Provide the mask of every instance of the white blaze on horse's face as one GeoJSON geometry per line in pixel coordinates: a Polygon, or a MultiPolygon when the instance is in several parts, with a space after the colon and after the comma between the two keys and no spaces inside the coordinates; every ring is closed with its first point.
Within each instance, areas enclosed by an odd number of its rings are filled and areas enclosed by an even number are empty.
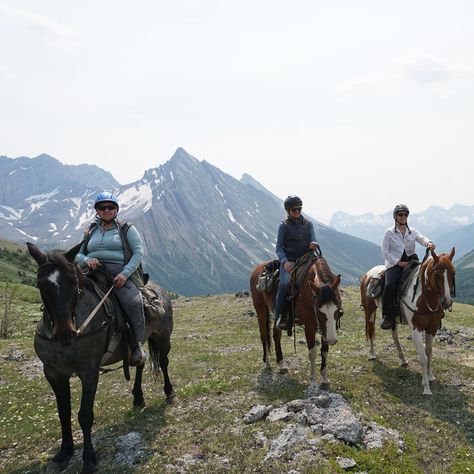
{"type": "Polygon", "coordinates": [[[443,284],[444,289],[444,293],[441,298],[441,303],[443,308],[446,309],[450,308],[452,304],[451,293],[451,291],[448,279],[448,271],[446,268],[443,272],[443,278],[444,286],[443,284]]]}
{"type": "Polygon", "coordinates": [[[328,345],[335,345],[337,342],[337,334],[336,327],[337,317],[339,313],[339,309],[336,304],[332,301],[331,301],[319,307],[318,311],[324,315],[325,323],[325,330],[321,330],[323,339],[328,345]]]}
{"type": "Polygon", "coordinates": [[[59,272],[57,269],[53,272],[47,277],[47,281],[48,281],[51,283],[59,290],[59,285],[58,281],[59,277],[59,272]]]}

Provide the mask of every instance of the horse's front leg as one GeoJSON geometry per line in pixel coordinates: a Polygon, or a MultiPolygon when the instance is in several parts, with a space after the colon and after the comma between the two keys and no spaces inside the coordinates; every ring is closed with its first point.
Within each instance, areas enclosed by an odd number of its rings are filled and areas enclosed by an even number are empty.
{"type": "Polygon", "coordinates": [[[310,364],[310,390],[317,387],[316,378],[315,361],[316,357],[315,336],[316,332],[314,327],[308,323],[305,327],[305,336],[307,344],[308,350],[308,357],[310,364]]]}
{"type": "Polygon", "coordinates": [[[46,369],[44,373],[55,394],[59,419],[61,424],[62,440],[60,449],[56,455],[52,458],[52,462],[56,464],[59,469],[64,468],[72,457],[74,446],[71,427],[71,398],[69,377],[52,372],[46,369]]]}
{"type": "Polygon", "coordinates": [[[372,310],[365,310],[365,320],[366,326],[365,324],[366,337],[369,343],[369,353],[368,360],[376,360],[375,345],[375,328],[376,308],[372,310]]]}
{"type": "Polygon", "coordinates": [[[91,431],[94,419],[94,413],[93,408],[97,387],[99,374],[97,369],[90,369],[80,374],[78,374],[81,380],[82,388],[81,406],[79,411],[78,418],[83,434],[83,466],[81,474],[85,474],[95,472],[97,469],[96,453],[92,444],[91,431]]]}
{"type": "Polygon", "coordinates": [[[430,334],[426,333],[425,334],[425,351],[427,358],[427,375],[428,381],[435,381],[436,379],[432,373],[432,358],[433,342],[434,336],[430,334]]]}
{"type": "Polygon", "coordinates": [[[329,380],[327,376],[327,362],[329,350],[329,347],[327,343],[322,340],[321,349],[320,354],[321,352],[321,363],[320,367],[321,383],[321,388],[326,390],[328,389],[330,384],[329,380]]]}
{"type": "Polygon", "coordinates": [[[422,371],[422,377],[423,395],[433,395],[430,389],[429,382],[427,372],[428,362],[428,358],[426,354],[424,345],[423,340],[423,332],[418,330],[414,328],[412,331],[412,338],[414,342],[417,352],[422,371]]]}
{"type": "Polygon", "coordinates": [[[276,356],[276,359],[280,374],[281,373],[286,373],[288,370],[284,365],[282,349],[281,344],[282,331],[276,327],[275,323],[273,329],[273,337],[276,356]]]}
{"type": "Polygon", "coordinates": [[[405,367],[409,366],[405,358],[404,353],[399,340],[398,329],[398,325],[396,324],[394,329],[391,332],[394,343],[398,353],[400,366],[405,367]]]}

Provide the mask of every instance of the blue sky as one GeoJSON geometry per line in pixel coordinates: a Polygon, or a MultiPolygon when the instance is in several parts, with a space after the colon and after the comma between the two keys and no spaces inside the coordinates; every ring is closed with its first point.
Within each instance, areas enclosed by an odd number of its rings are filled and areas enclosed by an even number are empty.
{"type": "Polygon", "coordinates": [[[238,179],[246,171],[279,197],[299,193],[309,214],[325,222],[339,209],[356,215],[368,212],[381,213],[404,201],[416,212],[435,204],[446,208],[458,203],[474,205],[472,187],[474,138],[474,1],[373,0],[295,1],[143,1],[0,0],[0,155],[15,157],[47,153],[68,164],[93,163],[111,172],[123,184],[142,178],[144,171],[166,162],[179,145],[200,160],[204,159],[238,179]]]}

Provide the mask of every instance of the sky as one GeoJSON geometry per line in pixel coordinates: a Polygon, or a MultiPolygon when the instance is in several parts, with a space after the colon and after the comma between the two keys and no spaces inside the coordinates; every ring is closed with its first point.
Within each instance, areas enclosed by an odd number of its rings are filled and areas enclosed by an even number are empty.
{"type": "Polygon", "coordinates": [[[12,158],[46,153],[66,164],[92,163],[110,172],[122,185],[141,179],[146,170],[167,162],[179,146],[238,179],[246,172],[277,196],[301,195],[306,213],[327,224],[333,212],[342,211],[355,215],[386,212],[401,201],[417,213],[435,204],[447,209],[456,203],[474,205],[472,187],[474,172],[474,2],[470,0],[294,0],[172,0],[80,0],[0,0],[0,154],[12,158]]]}

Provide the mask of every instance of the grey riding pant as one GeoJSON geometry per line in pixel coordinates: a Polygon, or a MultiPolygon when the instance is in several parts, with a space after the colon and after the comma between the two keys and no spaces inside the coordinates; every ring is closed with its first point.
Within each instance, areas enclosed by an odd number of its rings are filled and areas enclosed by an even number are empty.
{"type": "MultiPolygon", "coordinates": [[[[123,287],[119,288],[115,287],[113,291],[117,298],[125,314],[127,320],[134,332],[137,340],[137,342],[143,343],[144,341],[145,323],[142,294],[134,282],[129,278],[125,283],[123,287]]],[[[103,263],[105,271],[110,275],[115,276],[120,273],[123,268],[123,264],[103,263]]]]}

